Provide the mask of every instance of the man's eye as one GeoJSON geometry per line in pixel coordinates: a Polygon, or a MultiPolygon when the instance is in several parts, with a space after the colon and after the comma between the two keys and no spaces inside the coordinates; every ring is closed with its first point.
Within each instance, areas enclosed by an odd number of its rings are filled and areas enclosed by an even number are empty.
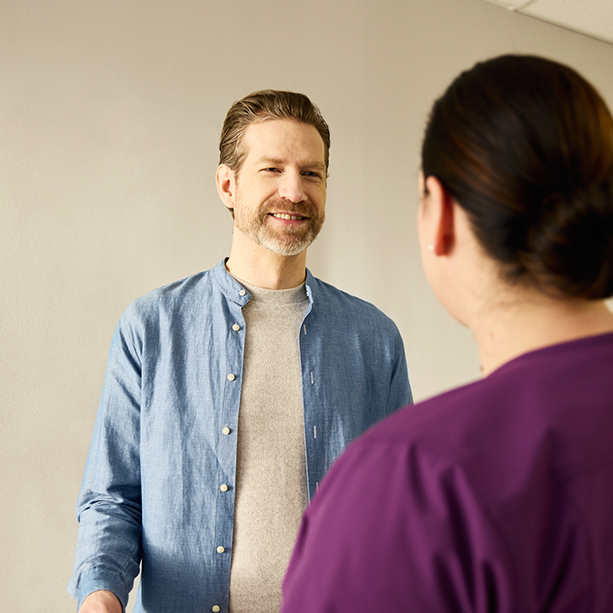
{"type": "Polygon", "coordinates": [[[307,171],[303,174],[308,177],[320,179],[321,178],[321,174],[317,172],[313,171],[307,171]]]}
{"type": "Polygon", "coordinates": [[[265,172],[269,172],[273,173],[275,172],[279,172],[281,171],[277,168],[273,167],[268,167],[270,168],[264,168],[263,171],[265,172]]]}

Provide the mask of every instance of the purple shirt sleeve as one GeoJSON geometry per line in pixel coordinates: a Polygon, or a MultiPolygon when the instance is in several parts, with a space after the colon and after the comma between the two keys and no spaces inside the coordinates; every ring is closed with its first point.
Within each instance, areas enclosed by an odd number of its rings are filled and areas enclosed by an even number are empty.
{"type": "Polygon", "coordinates": [[[284,584],[283,613],[387,611],[437,612],[446,611],[510,611],[509,559],[505,545],[468,477],[446,460],[430,450],[426,453],[410,445],[372,443],[366,440],[353,445],[332,469],[305,515],[297,543],[284,584]]]}

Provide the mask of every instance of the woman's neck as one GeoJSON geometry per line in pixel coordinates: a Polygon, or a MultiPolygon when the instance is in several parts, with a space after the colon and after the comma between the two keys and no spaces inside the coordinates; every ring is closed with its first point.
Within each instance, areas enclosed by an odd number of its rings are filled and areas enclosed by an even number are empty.
{"type": "Polygon", "coordinates": [[[486,375],[514,358],[533,350],[585,337],[593,336],[613,331],[613,315],[604,301],[591,301],[580,299],[554,299],[535,290],[518,290],[514,287],[505,294],[499,294],[495,299],[483,304],[469,325],[475,336],[480,354],[482,372],[486,375]]]}

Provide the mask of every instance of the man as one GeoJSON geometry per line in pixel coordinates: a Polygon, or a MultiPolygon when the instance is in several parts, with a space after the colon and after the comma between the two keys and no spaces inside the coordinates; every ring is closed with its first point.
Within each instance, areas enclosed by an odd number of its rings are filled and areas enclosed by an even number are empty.
{"type": "Polygon", "coordinates": [[[69,588],[81,605],[80,613],[121,611],[142,562],[142,573],[135,611],[179,613],[199,611],[270,612],[280,608],[280,585],[293,545],[303,509],[328,468],[347,443],[374,423],[411,400],[402,340],[394,324],[374,307],[314,278],[306,268],[306,248],[315,239],[324,221],[329,142],[328,126],[316,107],[302,94],[268,90],[256,92],[232,105],[222,129],[217,186],[223,203],[233,213],[234,231],[230,257],[215,268],[153,292],[135,301],[121,318],[113,340],[106,380],[77,511],[80,523],[74,573],[69,588]]]}

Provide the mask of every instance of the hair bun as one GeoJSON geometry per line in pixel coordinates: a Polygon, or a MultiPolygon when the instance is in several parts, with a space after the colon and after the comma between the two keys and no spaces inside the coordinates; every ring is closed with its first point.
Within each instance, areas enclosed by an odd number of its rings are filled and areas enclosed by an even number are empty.
{"type": "Polygon", "coordinates": [[[540,213],[538,221],[528,225],[526,232],[526,245],[519,255],[520,261],[530,276],[544,289],[550,287],[565,296],[590,299],[603,299],[613,295],[613,188],[611,181],[604,184],[575,187],[565,194],[559,193],[550,194],[531,210],[540,213]]]}

